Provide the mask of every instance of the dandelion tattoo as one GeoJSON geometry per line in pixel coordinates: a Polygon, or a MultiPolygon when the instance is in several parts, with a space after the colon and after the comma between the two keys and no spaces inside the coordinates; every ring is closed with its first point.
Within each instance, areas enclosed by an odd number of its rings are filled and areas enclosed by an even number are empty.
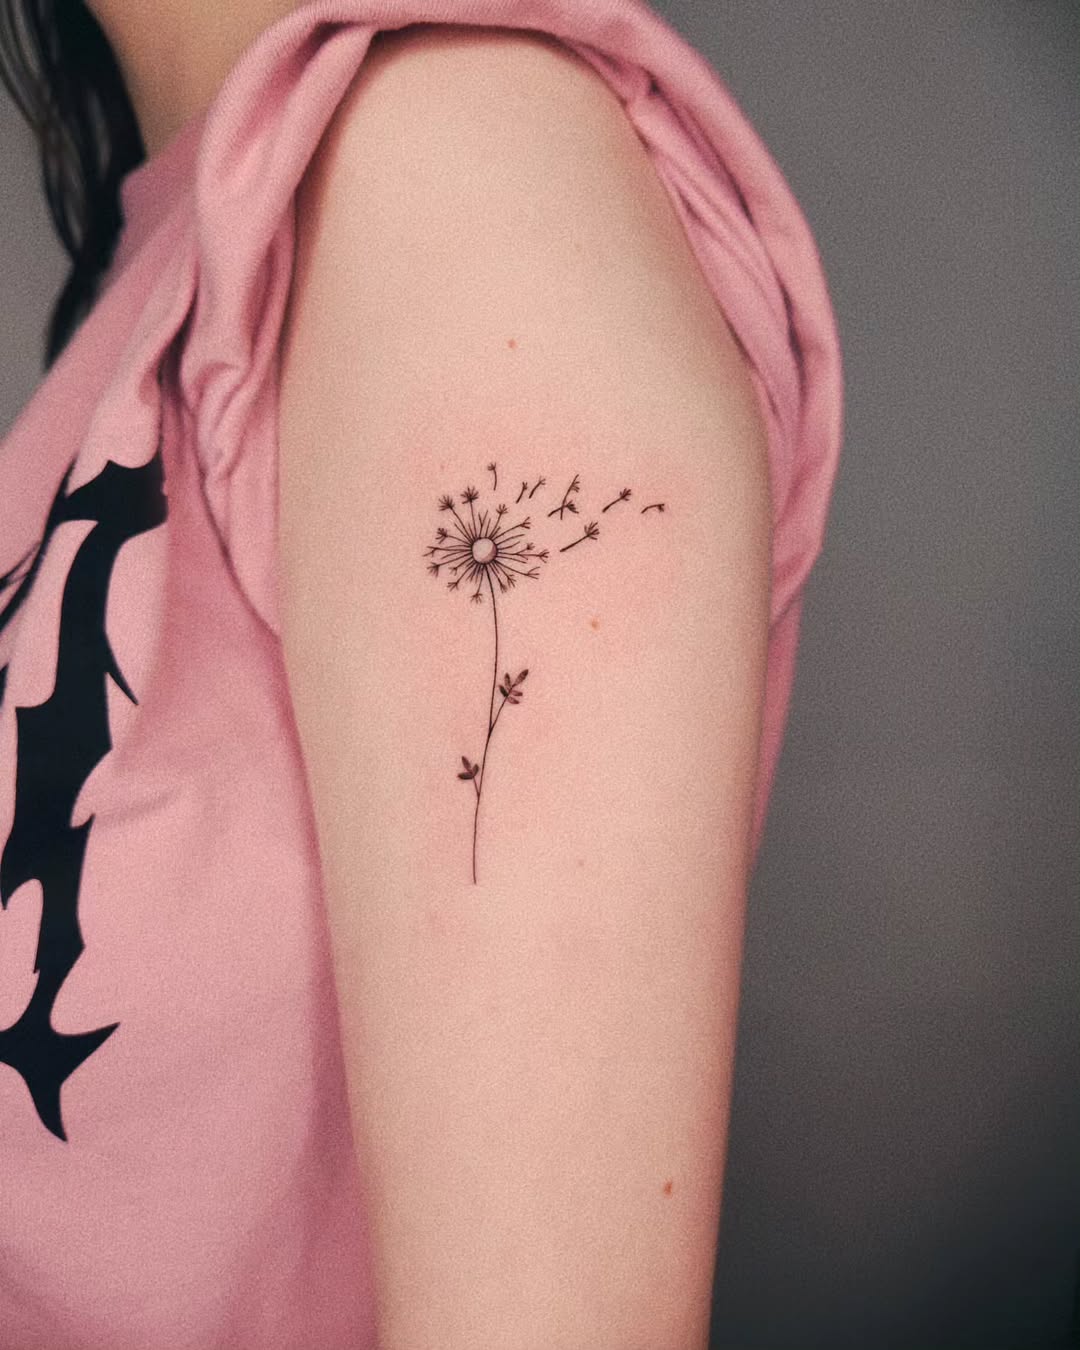
{"type": "Polygon", "coordinates": [[[646,506],[641,510],[640,514],[644,514],[650,510],[656,510],[662,513],[665,508],[665,503],[661,502],[657,502],[646,506]]]}
{"type": "Polygon", "coordinates": [[[602,509],[602,513],[607,511],[613,506],[621,502],[629,499],[631,495],[631,488],[623,488],[616,498],[606,504],[602,509]]]}
{"type": "MultiPolygon", "coordinates": [[[[472,603],[483,604],[485,587],[491,600],[494,654],[486,731],[482,750],[478,761],[461,754],[457,778],[473,785],[472,880],[477,883],[477,849],[479,818],[485,774],[493,733],[505,707],[521,704],[528,667],[513,677],[507,669],[499,681],[500,642],[498,594],[504,595],[514,589],[519,578],[539,580],[542,565],[549,563],[550,549],[538,549],[527,536],[533,525],[528,514],[511,525],[504,522],[510,509],[502,502],[491,511],[477,508],[480,492],[469,485],[456,498],[445,494],[438,500],[439,513],[448,513],[450,524],[436,528],[435,541],[424,550],[428,573],[437,577],[445,575],[447,590],[458,591],[464,582],[472,603]]],[[[575,474],[559,505],[547,512],[546,518],[578,513],[573,497],[580,492],[580,476],[575,474]]],[[[599,522],[591,520],[582,534],[557,550],[561,555],[585,541],[599,539],[599,522]]],[[[630,498],[631,490],[625,487],[603,510],[630,498]]],[[[493,478],[492,493],[497,489],[497,467],[493,461],[486,466],[493,478]]],[[[546,481],[541,475],[528,493],[529,500],[546,481]]],[[[523,482],[515,504],[520,503],[530,484],[523,482]]],[[[644,508],[664,511],[663,502],[644,508]]]]}

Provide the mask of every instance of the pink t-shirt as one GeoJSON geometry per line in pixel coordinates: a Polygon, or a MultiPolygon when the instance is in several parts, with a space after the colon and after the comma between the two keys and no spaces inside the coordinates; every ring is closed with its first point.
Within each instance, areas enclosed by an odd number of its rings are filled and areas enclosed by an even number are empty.
{"type": "Polygon", "coordinates": [[[0,1350],[359,1350],[373,1343],[360,1168],[351,1143],[316,840],[281,654],[276,557],[276,351],[291,274],[294,188],[377,30],[431,21],[538,29],[560,38],[608,80],[652,157],[716,299],[746,352],[768,427],[774,526],[772,619],[757,830],[762,822],[789,697],[803,585],[820,548],[840,440],[841,372],[833,316],[813,239],[779,171],[708,62],[640,0],[317,0],[272,24],[245,52],[210,107],[122,184],[126,226],[103,295],[0,447],[0,1207],[0,1350]]]}

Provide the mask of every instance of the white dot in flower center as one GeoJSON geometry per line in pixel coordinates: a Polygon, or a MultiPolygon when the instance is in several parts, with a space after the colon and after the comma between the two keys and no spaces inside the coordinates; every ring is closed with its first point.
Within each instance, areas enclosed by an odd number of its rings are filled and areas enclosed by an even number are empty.
{"type": "Polygon", "coordinates": [[[496,557],[497,547],[494,541],[486,536],[474,540],[471,549],[474,560],[481,564],[488,564],[496,557]]]}

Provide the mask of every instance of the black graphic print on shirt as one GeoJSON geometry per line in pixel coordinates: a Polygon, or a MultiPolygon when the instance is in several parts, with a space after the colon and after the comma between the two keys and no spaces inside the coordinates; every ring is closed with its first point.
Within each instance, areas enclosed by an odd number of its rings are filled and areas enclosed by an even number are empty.
{"type": "MultiPolygon", "coordinates": [[[[164,522],[167,512],[160,442],[155,457],[139,468],[128,468],[109,461],[97,476],[68,495],[71,464],[51,505],[41,542],[0,579],[0,594],[17,587],[0,609],[0,633],[27,599],[56,528],[66,521],[94,521],[73,560],[64,585],[60,616],[55,683],[50,697],[39,706],[14,708],[16,735],[15,804],[11,829],[0,853],[0,904],[5,910],[12,895],[24,883],[35,878],[41,885],[42,907],[35,966],[37,980],[31,998],[19,1018],[0,1033],[0,1061],[21,1074],[42,1123],[61,1140],[67,1139],[61,1115],[60,1090],[64,1082],[116,1029],[118,1022],[74,1034],[58,1033],[50,1017],[61,988],[85,947],[77,915],[80,881],[93,815],[76,828],[71,822],[75,800],[92,771],[112,748],[107,715],[107,676],[134,702],[138,702],[115,661],[105,630],[106,603],[113,566],[124,542],[164,522]]],[[[4,699],[7,665],[0,667],[0,702],[4,699]]]]}

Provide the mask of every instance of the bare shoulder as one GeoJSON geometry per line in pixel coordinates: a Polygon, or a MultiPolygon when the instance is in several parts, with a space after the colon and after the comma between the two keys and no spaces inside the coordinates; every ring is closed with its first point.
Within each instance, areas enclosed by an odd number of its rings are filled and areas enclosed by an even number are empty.
{"type": "Polygon", "coordinates": [[[418,135],[423,129],[458,136],[471,129],[471,145],[498,148],[506,139],[527,131],[532,139],[542,130],[556,143],[582,145],[606,133],[625,142],[626,119],[615,91],[589,63],[558,38],[542,30],[440,23],[417,23],[400,29],[379,31],[372,40],[365,59],[335,117],[329,142],[359,121],[387,116],[397,132],[418,135]]]}
{"type": "Polygon", "coordinates": [[[309,260],[317,247],[325,268],[355,274],[338,303],[348,304],[361,284],[373,304],[384,304],[392,292],[401,303],[431,284],[460,290],[460,299],[510,288],[531,304],[535,321],[544,321],[543,299],[559,324],[608,306],[610,315],[652,326],[654,348],[664,347],[690,377],[724,381],[746,419],[758,416],[745,360],[702,273],[658,170],[614,89],[590,64],[557,38],[540,30],[429,23],[379,32],[308,168],[299,196],[297,285],[305,285],[309,260]],[[374,265],[357,270],[359,242],[374,265]]]}

